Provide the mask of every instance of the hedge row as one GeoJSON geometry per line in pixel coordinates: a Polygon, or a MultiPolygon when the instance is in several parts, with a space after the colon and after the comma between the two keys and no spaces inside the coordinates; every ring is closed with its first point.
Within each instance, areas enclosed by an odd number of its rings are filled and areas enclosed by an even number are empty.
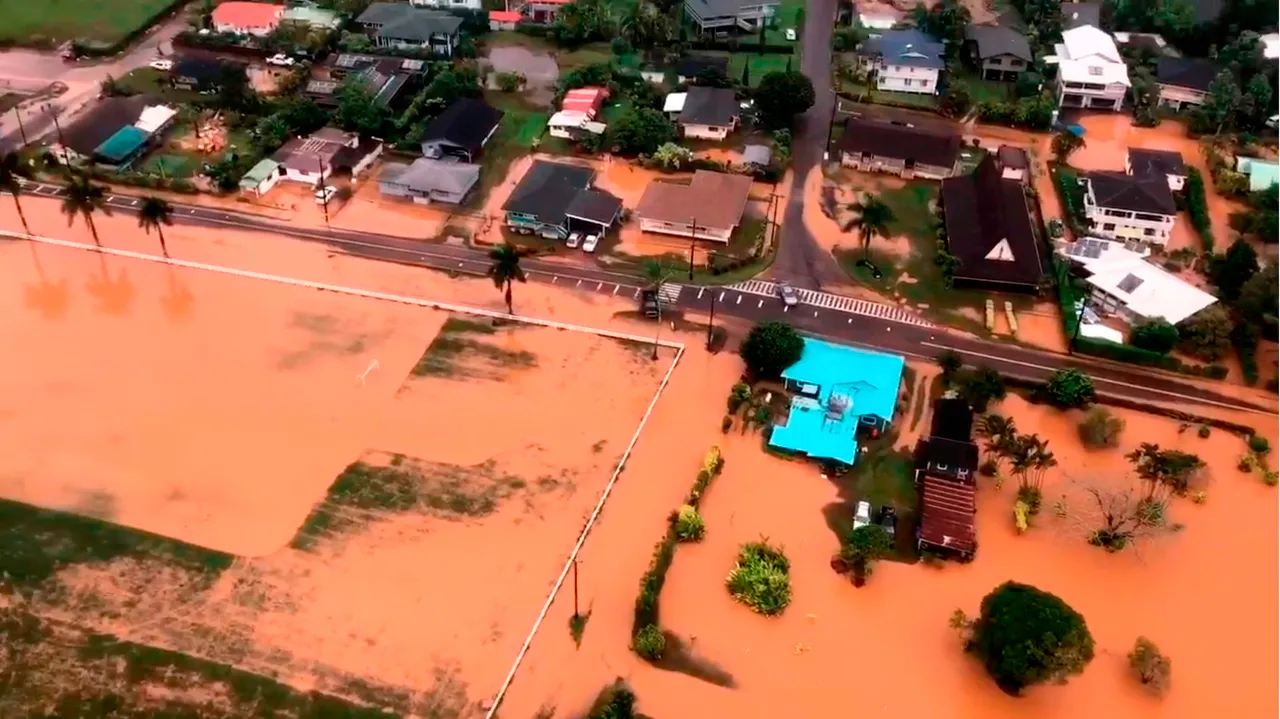
{"type": "MultiPolygon", "coordinates": [[[[675,525],[677,512],[673,511],[669,517],[665,534],[657,544],[649,567],[642,579],[640,593],[635,603],[632,632],[633,638],[651,627],[659,628],[659,599],[678,541],[675,525]]],[[[724,460],[718,447],[713,447],[708,452],[691,490],[683,503],[697,509],[702,496],[712,480],[722,472],[724,460]]]]}
{"type": "Polygon", "coordinates": [[[1214,240],[1211,223],[1207,207],[1203,177],[1197,168],[1188,166],[1185,187],[1187,209],[1193,225],[1201,239],[1205,254],[1210,254],[1214,252],[1214,240]]]}
{"type": "Polygon", "coordinates": [[[1226,378],[1228,371],[1227,367],[1218,364],[1198,365],[1185,363],[1175,357],[1128,345],[1085,337],[1077,337],[1073,343],[1073,348],[1080,353],[1132,364],[1163,369],[1188,375],[1220,380],[1226,378]]]}

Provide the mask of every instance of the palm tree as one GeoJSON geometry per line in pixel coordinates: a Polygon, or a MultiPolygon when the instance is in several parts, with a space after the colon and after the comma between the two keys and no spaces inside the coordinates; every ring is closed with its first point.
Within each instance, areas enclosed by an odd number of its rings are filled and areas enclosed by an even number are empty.
{"type": "Polygon", "coordinates": [[[163,233],[162,226],[173,224],[172,217],[174,209],[165,199],[149,196],[144,198],[138,212],[139,225],[149,235],[152,229],[156,229],[164,258],[169,259],[166,242],[163,233]]]}
{"type": "Polygon", "coordinates": [[[92,179],[84,174],[76,173],[71,176],[69,184],[65,188],[66,193],[62,205],[62,213],[68,217],[68,225],[72,225],[77,215],[81,216],[90,230],[96,246],[102,248],[93,219],[93,214],[98,211],[110,216],[110,208],[106,202],[106,191],[104,187],[93,183],[92,179]]]}
{"type": "Polygon", "coordinates": [[[25,233],[31,235],[30,230],[20,202],[19,197],[22,192],[22,180],[32,178],[33,174],[29,166],[22,163],[17,153],[7,153],[0,156],[0,191],[6,192],[12,196],[20,221],[25,233]]]}
{"type": "Polygon", "coordinates": [[[863,259],[867,260],[872,239],[876,237],[888,238],[889,234],[889,225],[897,219],[891,208],[875,195],[868,195],[863,201],[855,202],[848,207],[855,215],[851,227],[856,228],[859,232],[863,250],[863,259]]]}
{"type": "Polygon", "coordinates": [[[515,280],[523,283],[528,281],[520,264],[521,257],[527,256],[528,252],[507,242],[503,244],[489,251],[489,256],[492,262],[487,274],[492,278],[496,288],[501,290],[505,289],[504,297],[507,305],[509,314],[514,314],[512,302],[512,285],[515,280]]]}
{"type": "Polygon", "coordinates": [[[975,435],[985,439],[984,450],[988,456],[996,461],[998,467],[1000,456],[1009,445],[1010,439],[1017,436],[1017,430],[1013,419],[999,414],[990,413],[980,416],[975,424],[975,435]]]}

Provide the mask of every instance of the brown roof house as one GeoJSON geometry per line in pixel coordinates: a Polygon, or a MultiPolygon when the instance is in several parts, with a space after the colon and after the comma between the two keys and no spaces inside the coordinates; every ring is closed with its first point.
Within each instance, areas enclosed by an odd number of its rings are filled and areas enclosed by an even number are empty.
{"type": "Polygon", "coordinates": [[[867,116],[854,115],[848,118],[838,144],[841,164],[858,170],[887,173],[909,178],[943,179],[958,174],[962,141],[960,136],[951,126],[941,123],[919,123],[867,116]]]}
{"type": "Polygon", "coordinates": [[[650,182],[635,211],[642,231],[690,237],[697,239],[728,243],[743,218],[753,181],[749,176],[697,170],[689,184],[661,181],[650,182]]]}
{"type": "Polygon", "coordinates": [[[328,181],[336,172],[345,172],[354,177],[359,176],[382,152],[382,144],[375,139],[361,139],[358,134],[344,131],[331,127],[324,127],[306,138],[295,138],[288,141],[271,158],[279,164],[282,174],[280,178],[316,186],[328,181]]]}
{"type": "Polygon", "coordinates": [[[941,399],[935,402],[930,436],[919,441],[915,454],[915,479],[920,498],[920,525],[917,537],[918,549],[958,558],[962,561],[972,560],[977,548],[975,525],[976,505],[976,478],[979,460],[978,448],[971,438],[973,412],[964,399],[941,399]]]}
{"type": "Polygon", "coordinates": [[[940,196],[947,245],[950,253],[960,261],[953,275],[955,286],[1010,292],[1038,294],[1041,282],[1048,271],[1048,255],[1042,249],[1034,227],[1033,212],[1021,180],[1006,177],[995,157],[988,154],[972,174],[943,179],[940,196]]]}

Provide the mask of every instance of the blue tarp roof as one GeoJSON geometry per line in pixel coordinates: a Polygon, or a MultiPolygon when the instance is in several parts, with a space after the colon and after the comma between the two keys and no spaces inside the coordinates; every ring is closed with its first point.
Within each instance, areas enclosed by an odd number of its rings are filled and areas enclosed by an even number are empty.
{"type": "Polygon", "coordinates": [[[787,423],[773,427],[769,444],[787,450],[803,452],[812,457],[832,459],[851,465],[856,457],[857,443],[854,436],[860,417],[872,416],[887,422],[893,419],[905,360],[900,356],[876,353],[807,338],[801,360],[783,372],[783,379],[818,386],[817,400],[800,397],[793,399],[787,423]]]}
{"type": "Polygon", "coordinates": [[[145,142],[148,136],[146,132],[135,126],[129,125],[122,128],[112,135],[95,149],[95,154],[107,161],[113,163],[122,162],[132,156],[145,142]]]}

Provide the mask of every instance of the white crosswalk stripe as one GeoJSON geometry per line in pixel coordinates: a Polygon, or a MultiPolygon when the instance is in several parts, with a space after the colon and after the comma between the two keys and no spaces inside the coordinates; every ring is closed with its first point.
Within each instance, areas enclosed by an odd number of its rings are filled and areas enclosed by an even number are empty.
{"type": "MultiPolygon", "coordinates": [[[[884,319],[901,323],[924,327],[932,327],[932,324],[910,311],[894,305],[867,301],[830,293],[796,288],[797,297],[802,304],[884,319]]],[[[728,289],[759,296],[774,297],[778,296],[776,283],[759,280],[748,280],[728,286],[728,289]]],[[[678,289],[674,291],[677,298],[679,293],[678,289]]]]}
{"type": "Polygon", "coordinates": [[[683,285],[674,283],[663,283],[658,290],[658,302],[665,304],[676,304],[683,288],[683,285]]]}

